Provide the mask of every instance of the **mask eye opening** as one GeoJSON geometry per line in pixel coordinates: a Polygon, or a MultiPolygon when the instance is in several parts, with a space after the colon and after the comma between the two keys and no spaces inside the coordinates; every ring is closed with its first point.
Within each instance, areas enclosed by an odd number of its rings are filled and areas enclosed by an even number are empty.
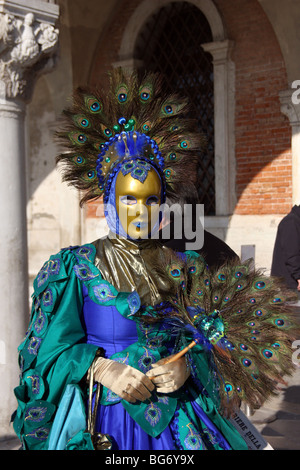
{"type": "Polygon", "coordinates": [[[137,203],[137,200],[134,196],[130,195],[125,195],[120,198],[121,203],[125,204],[126,205],[133,205],[137,203]]]}
{"type": "Polygon", "coordinates": [[[153,195],[147,198],[146,204],[149,206],[155,205],[158,204],[159,200],[159,198],[157,196],[153,195]]]}

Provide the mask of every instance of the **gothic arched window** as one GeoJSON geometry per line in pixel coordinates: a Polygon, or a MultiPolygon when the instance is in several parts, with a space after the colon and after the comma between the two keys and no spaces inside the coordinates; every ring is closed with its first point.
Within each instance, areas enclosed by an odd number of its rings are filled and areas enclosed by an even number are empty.
{"type": "Polygon", "coordinates": [[[192,115],[198,119],[200,132],[204,133],[207,139],[207,148],[201,155],[199,170],[198,188],[200,203],[204,204],[205,215],[215,215],[215,175],[214,152],[214,92],[212,56],[200,46],[204,43],[209,43],[213,41],[211,29],[205,15],[194,5],[187,2],[171,2],[163,7],[148,19],[137,37],[134,54],[134,58],[140,62],[145,70],[163,73],[166,90],[173,92],[177,90],[189,98],[192,105],[192,115]]]}

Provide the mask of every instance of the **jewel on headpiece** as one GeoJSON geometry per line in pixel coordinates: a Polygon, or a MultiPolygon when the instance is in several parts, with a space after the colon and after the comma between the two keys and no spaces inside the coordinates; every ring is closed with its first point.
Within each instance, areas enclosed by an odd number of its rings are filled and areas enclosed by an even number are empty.
{"type": "Polygon", "coordinates": [[[132,161],[127,163],[123,166],[121,170],[123,175],[125,176],[130,173],[133,178],[138,180],[143,183],[146,179],[149,171],[151,167],[147,162],[140,160],[135,160],[137,161],[132,161]]]}

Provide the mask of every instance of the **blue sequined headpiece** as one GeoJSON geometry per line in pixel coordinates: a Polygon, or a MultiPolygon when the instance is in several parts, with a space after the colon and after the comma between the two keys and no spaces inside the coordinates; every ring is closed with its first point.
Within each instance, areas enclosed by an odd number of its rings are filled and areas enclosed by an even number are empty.
{"type": "MultiPolygon", "coordinates": [[[[61,125],[57,135],[67,149],[56,158],[65,165],[63,171],[64,179],[80,190],[82,195],[81,204],[102,195],[107,199],[108,191],[115,173],[125,161],[141,159],[155,167],[159,172],[166,187],[167,196],[174,202],[179,201],[186,196],[186,185],[188,181],[189,197],[197,178],[197,168],[199,157],[199,151],[203,145],[203,137],[199,132],[196,121],[186,117],[187,108],[187,100],[174,94],[165,93],[161,85],[161,79],[158,75],[150,74],[140,79],[137,72],[129,72],[120,68],[111,71],[108,91],[102,86],[99,91],[79,88],[75,91],[72,106],[64,111],[66,125],[61,125]]],[[[131,171],[132,176],[138,178],[142,181],[148,170],[134,167],[131,171]]]]}
{"type": "Polygon", "coordinates": [[[132,177],[143,183],[146,179],[149,171],[151,167],[155,168],[159,175],[163,186],[162,199],[162,203],[165,202],[165,179],[163,175],[164,161],[158,149],[157,144],[144,134],[134,131],[124,132],[112,138],[105,149],[98,155],[97,166],[97,174],[99,182],[99,188],[104,191],[104,202],[107,203],[112,182],[118,172],[121,170],[123,175],[131,174],[132,177]],[[105,178],[102,172],[102,166],[105,155],[107,160],[107,154],[115,162],[111,164],[109,175],[105,178]]]}

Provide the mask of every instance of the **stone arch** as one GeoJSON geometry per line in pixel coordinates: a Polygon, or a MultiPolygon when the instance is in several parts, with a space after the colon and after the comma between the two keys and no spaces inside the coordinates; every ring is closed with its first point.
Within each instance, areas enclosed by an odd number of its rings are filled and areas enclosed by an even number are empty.
{"type": "MultiPolygon", "coordinates": [[[[134,49],[135,43],[140,31],[147,19],[163,7],[172,2],[178,2],[183,0],[152,0],[150,3],[148,0],[144,0],[135,10],[128,22],[124,31],[119,51],[119,61],[125,61],[132,60],[132,52],[134,49]]],[[[196,6],[205,16],[209,23],[214,41],[223,41],[226,37],[225,29],[220,15],[214,3],[210,0],[190,0],[187,2],[196,6]]]]}
{"type": "MultiPolygon", "coordinates": [[[[213,42],[199,45],[213,56],[214,76],[214,104],[215,126],[215,198],[216,215],[227,215],[232,213],[236,203],[235,186],[234,126],[234,65],[231,59],[231,54],[233,42],[227,39],[226,30],[219,12],[212,0],[191,0],[187,2],[197,7],[205,16],[211,28],[213,42]]],[[[134,52],[136,41],[145,22],[160,9],[173,1],[179,2],[183,0],[156,0],[150,1],[144,0],[134,11],[129,19],[123,33],[119,50],[119,60],[113,63],[114,67],[121,66],[129,68],[138,67],[139,63],[134,59],[134,52]]]]}

